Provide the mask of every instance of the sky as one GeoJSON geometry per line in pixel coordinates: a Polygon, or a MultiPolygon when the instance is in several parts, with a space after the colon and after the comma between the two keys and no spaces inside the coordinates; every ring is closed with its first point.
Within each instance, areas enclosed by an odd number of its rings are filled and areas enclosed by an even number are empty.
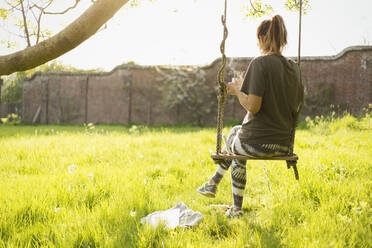
{"type": "MultiPolygon", "coordinates": [[[[107,24],[107,28],[99,32],[75,49],[60,57],[57,61],[82,69],[100,68],[108,71],[120,64],[131,61],[143,65],[203,65],[211,63],[220,56],[219,46],[222,38],[222,27],[220,19],[223,11],[224,0],[156,0],[152,2],[142,0],[141,6],[134,8],[126,7],[119,11],[107,24]]],[[[372,45],[372,0],[310,0],[311,8],[303,18],[302,37],[302,56],[321,56],[336,55],[347,47],[357,45],[372,45]]],[[[226,56],[231,57],[251,57],[258,56],[259,52],[255,35],[258,24],[267,17],[257,19],[245,18],[241,9],[249,0],[228,0],[228,8],[227,23],[229,34],[226,44],[226,56]]],[[[298,45],[298,13],[284,10],[284,0],[270,1],[276,13],[282,15],[285,21],[288,32],[288,46],[284,52],[285,56],[296,56],[298,45]]],[[[67,15],[50,18],[44,25],[56,33],[81,14],[89,5],[91,1],[85,0],[80,3],[78,7],[67,15]]],[[[0,48],[0,55],[10,52],[0,48]]],[[[72,1],[61,1],[68,6],[72,1]]]]}

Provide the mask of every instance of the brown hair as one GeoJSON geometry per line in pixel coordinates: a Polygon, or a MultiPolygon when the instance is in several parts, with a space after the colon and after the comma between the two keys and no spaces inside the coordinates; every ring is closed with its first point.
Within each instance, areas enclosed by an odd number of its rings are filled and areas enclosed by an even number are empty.
{"type": "Polygon", "coordinates": [[[259,41],[260,50],[264,53],[275,53],[280,54],[287,43],[287,31],[283,19],[280,15],[276,15],[270,20],[263,20],[257,29],[257,37],[259,41]]]}

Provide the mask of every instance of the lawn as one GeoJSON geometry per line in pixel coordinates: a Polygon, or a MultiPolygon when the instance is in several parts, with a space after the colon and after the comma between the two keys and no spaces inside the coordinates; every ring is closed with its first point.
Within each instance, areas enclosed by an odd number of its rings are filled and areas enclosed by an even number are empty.
{"type": "MultiPolygon", "coordinates": [[[[247,167],[247,185],[243,207],[245,213],[243,219],[227,220],[222,210],[210,208],[210,204],[231,204],[230,174],[226,176],[221,183],[216,199],[205,198],[197,193],[196,189],[214,172],[216,166],[209,157],[211,151],[215,149],[215,128],[180,127],[104,126],[14,126],[6,125],[0,126],[0,247],[319,247],[369,247],[372,243],[372,147],[372,121],[371,114],[359,119],[347,115],[341,118],[318,118],[302,123],[296,134],[295,152],[301,157],[298,164],[300,180],[296,182],[292,170],[288,170],[284,161],[249,161],[247,167]],[[193,210],[201,212],[204,217],[200,225],[193,228],[178,228],[169,231],[163,226],[155,228],[140,224],[140,219],[153,211],[171,208],[179,202],[183,202],[193,210]]],[[[228,134],[229,126],[223,132],[228,134]]]]}

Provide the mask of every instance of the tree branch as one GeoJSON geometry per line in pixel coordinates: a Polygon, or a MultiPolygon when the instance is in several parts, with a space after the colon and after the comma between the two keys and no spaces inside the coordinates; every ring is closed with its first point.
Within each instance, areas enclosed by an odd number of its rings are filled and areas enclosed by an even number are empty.
{"type": "Polygon", "coordinates": [[[53,0],[49,0],[49,2],[43,7],[40,6],[33,2],[33,5],[29,8],[31,9],[36,8],[40,10],[42,13],[43,8],[44,10],[47,9],[53,2],[53,0]]]}
{"type": "Polygon", "coordinates": [[[122,6],[126,4],[129,0],[98,0],[90,7],[78,18],[59,33],[41,42],[36,45],[14,53],[0,57],[0,75],[8,75],[14,72],[27,70],[43,64],[60,56],[75,48],[97,32],[101,26],[105,24],[122,6]]]}
{"type": "Polygon", "coordinates": [[[40,12],[37,22],[37,33],[36,44],[40,43],[39,42],[40,34],[41,26],[41,22],[42,12],[40,12]]]}
{"type": "Polygon", "coordinates": [[[79,4],[80,0],[75,0],[75,2],[73,6],[69,7],[66,9],[62,11],[58,12],[49,12],[45,10],[50,6],[50,5],[52,2],[51,0],[48,5],[44,7],[41,7],[35,4],[31,7],[35,7],[39,9],[43,14],[56,15],[64,14],[68,12],[70,10],[76,8],[77,5],[79,4]]]}
{"type": "Polygon", "coordinates": [[[5,27],[2,25],[0,27],[2,29],[9,34],[20,38],[25,39],[26,37],[27,36],[23,35],[13,32],[9,30],[5,27]]]}
{"type": "Polygon", "coordinates": [[[11,11],[17,8],[22,2],[21,1],[16,5],[13,6],[9,1],[5,0],[6,4],[12,7],[9,9],[7,9],[7,11],[11,11]]]}
{"type": "Polygon", "coordinates": [[[21,9],[24,25],[24,29],[26,37],[26,39],[28,47],[32,47],[31,46],[30,40],[29,33],[27,25],[26,14],[24,8],[23,1],[25,0],[21,0],[20,5],[21,3],[21,9]]]}
{"type": "Polygon", "coordinates": [[[252,8],[255,12],[256,13],[263,13],[265,12],[261,10],[257,10],[252,2],[252,0],[248,0],[250,1],[250,4],[252,8]]]}

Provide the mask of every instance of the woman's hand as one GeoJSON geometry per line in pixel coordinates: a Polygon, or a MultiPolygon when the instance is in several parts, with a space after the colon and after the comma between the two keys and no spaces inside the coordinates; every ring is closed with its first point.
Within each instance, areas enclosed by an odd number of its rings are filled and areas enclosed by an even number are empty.
{"type": "Polygon", "coordinates": [[[241,78],[233,78],[232,81],[227,84],[227,93],[231,95],[237,95],[241,88],[243,81],[243,79],[241,78]]]}

